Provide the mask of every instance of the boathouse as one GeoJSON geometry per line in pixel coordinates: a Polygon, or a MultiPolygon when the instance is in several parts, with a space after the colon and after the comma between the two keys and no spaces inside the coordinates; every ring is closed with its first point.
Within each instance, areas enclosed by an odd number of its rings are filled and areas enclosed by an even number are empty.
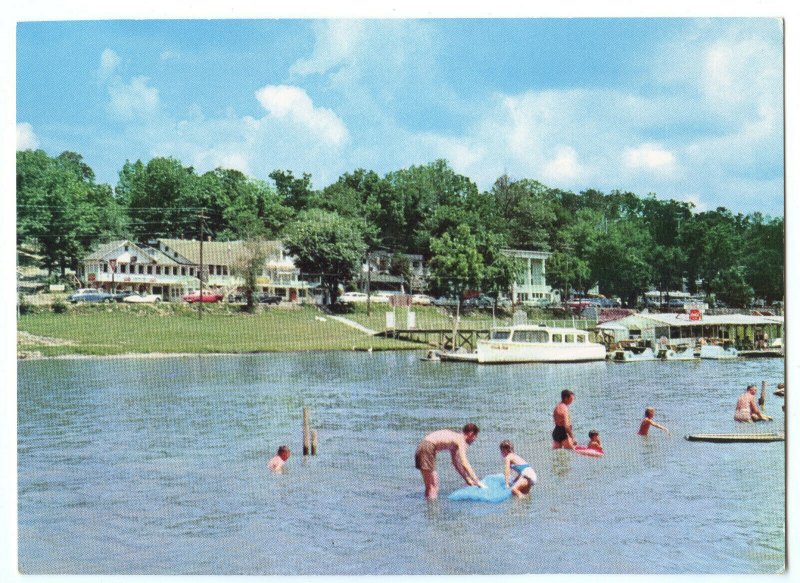
{"type": "Polygon", "coordinates": [[[761,316],[741,314],[715,315],[708,315],[700,313],[654,313],[643,312],[598,325],[596,329],[609,342],[618,342],[624,340],[636,340],[654,348],[658,345],[694,345],[701,339],[710,343],[730,344],[741,350],[751,349],[773,345],[777,339],[783,339],[784,327],[784,318],[780,316],[761,316]]]}

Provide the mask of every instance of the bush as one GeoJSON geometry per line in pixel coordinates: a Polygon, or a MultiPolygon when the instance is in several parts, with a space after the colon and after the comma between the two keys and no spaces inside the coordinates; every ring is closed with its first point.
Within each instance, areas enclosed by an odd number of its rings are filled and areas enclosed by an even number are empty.
{"type": "Polygon", "coordinates": [[[57,299],[59,300],[54,301],[51,307],[53,312],[57,314],[62,314],[68,311],[68,306],[63,300],[57,299]]]}
{"type": "Polygon", "coordinates": [[[35,313],[35,308],[32,304],[28,302],[22,294],[19,294],[18,305],[18,310],[20,315],[26,315],[35,313]]]}

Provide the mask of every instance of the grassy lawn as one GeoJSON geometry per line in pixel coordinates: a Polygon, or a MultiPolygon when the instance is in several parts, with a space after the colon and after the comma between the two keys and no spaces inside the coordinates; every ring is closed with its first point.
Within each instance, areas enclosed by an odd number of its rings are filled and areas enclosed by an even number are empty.
{"type": "Polygon", "coordinates": [[[419,345],[389,339],[375,338],[328,318],[323,321],[318,319],[323,314],[311,307],[292,309],[272,308],[259,310],[256,314],[242,314],[234,306],[220,305],[204,306],[202,319],[198,317],[197,309],[186,305],[164,304],[156,306],[102,305],[70,306],[66,313],[58,314],[45,311],[19,316],[18,330],[43,339],[22,335],[18,344],[18,351],[39,351],[44,357],[68,354],[107,355],[130,353],[239,353],[285,351],[372,349],[376,350],[420,348],[419,345]]]}

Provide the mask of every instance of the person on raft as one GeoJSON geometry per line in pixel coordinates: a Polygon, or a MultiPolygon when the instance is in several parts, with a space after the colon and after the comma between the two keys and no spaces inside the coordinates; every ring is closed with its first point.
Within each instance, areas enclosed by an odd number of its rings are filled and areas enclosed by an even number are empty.
{"type": "Polygon", "coordinates": [[[574,449],[575,443],[568,406],[574,401],[574,394],[570,389],[566,389],[561,392],[561,402],[558,403],[553,412],[553,416],[555,427],[552,433],[553,445],[553,449],[565,448],[566,449],[574,449]]]}
{"type": "Polygon", "coordinates": [[[588,433],[589,441],[586,447],[587,449],[591,449],[599,452],[604,453],[602,445],[600,439],[599,430],[593,429],[588,433]]]}
{"type": "Polygon", "coordinates": [[[449,429],[441,429],[428,434],[418,445],[415,455],[415,466],[421,473],[425,488],[425,495],[428,500],[437,499],[439,487],[439,478],[436,468],[436,454],[440,451],[447,450],[451,453],[452,464],[468,485],[473,485],[485,488],[470,465],[466,454],[468,446],[474,442],[479,432],[478,426],[473,423],[466,423],[460,433],[449,429]]]}
{"type": "Polygon", "coordinates": [[[669,434],[669,430],[664,426],[657,423],[653,420],[655,413],[655,409],[652,407],[647,407],[645,410],[644,417],[642,420],[640,427],[638,431],[638,435],[643,436],[648,435],[649,429],[651,426],[659,429],[669,434]]]}
{"type": "Polygon", "coordinates": [[[770,421],[773,419],[765,414],[759,409],[755,399],[757,389],[755,385],[751,384],[747,388],[743,394],[738,398],[734,418],[738,422],[770,421]]]}
{"type": "Polygon", "coordinates": [[[511,488],[512,494],[520,498],[529,493],[533,484],[538,480],[536,474],[532,467],[520,456],[514,452],[514,448],[512,442],[508,440],[503,440],[500,444],[500,451],[504,461],[504,472],[506,488],[511,488]],[[517,475],[513,482],[510,480],[511,470],[517,472],[517,475]]]}

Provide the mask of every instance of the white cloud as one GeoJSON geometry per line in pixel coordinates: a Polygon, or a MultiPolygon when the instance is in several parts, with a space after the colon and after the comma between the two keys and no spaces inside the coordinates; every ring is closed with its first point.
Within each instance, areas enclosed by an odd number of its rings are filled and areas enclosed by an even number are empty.
{"type": "Polygon", "coordinates": [[[567,146],[557,146],[555,158],[546,162],[543,168],[543,173],[545,178],[552,179],[559,181],[573,181],[585,175],[586,171],[578,162],[577,152],[574,148],[567,146]]]}
{"type": "Polygon", "coordinates": [[[17,123],[16,128],[16,140],[17,144],[16,151],[33,150],[38,149],[40,144],[38,139],[33,130],[31,124],[24,122],[22,123],[17,123]]]}
{"type": "Polygon", "coordinates": [[[635,148],[626,148],[622,155],[625,166],[632,169],[642,169],[670,173],[674,171],[675,167],[675,156],[669,151],[663,148],[661,145],[652,143],[645,143],[635,148]]]}
{"type": "Polygon", "coordinates": [[[342,120],[330,109],[314,106],[312,100],[302,88],[285,85],[271,85],[262,88],[256,92],[256,97],[271,117],[290,120],[295,123],[312,132],[318,138],[330,144],[341,145],[348,140],[348,130],[342,120]]]}
{"type": "Polygon", "coordinates": [[[180,58],[180,53],[170,50],[166,50],[161,52],[159,56],[160,60],[164,61],[176,59],[180,58]]]}
{"type": "Polygon", "coordinates": [[[121,62],[120,56],[112,49],[107,48],[101,53],[100,63],[100,67],[98,71],[98,74],[101,80],[108,79],[113,74],[114,74],[121,62]]]}
{"type": "Polygon", "coordinates": [[[111,100],[108,107],[110,112],[125,119],[150,115],[156,112],[159,106],[159,93],[157,88],[148,87],[148,77],[141,76],[133,78],[127,85],[121,82],[110,83],[108,89],[111,100]]]}
{"type": "Polygon", "coordinates": [[[290,73],[302,76],[313,74],[323,74],[340,65],[352,61],[364,36],[365,28],[363,21],[347,20],[329,20],[327,21],[314,23],[316,41],[313,53],[309,58],[298,59],[290,68],[290,73]]]}

